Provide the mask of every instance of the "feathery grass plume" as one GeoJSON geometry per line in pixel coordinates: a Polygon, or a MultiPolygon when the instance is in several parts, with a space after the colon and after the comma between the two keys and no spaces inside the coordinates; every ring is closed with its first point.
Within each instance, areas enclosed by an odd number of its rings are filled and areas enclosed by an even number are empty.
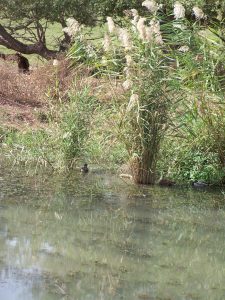
{"type": "Polygon", "coordinates": [[[157,33],[159,34],[155,35],[155,41],[157,45],[162,45],[164,43],[163,40],[161,33],[157,33]]]}
{"type": "Polygon", "coordinates": [[[218,10],[217,11],[217,17],[216,15],[217,20],[222,21],[223,19],[223,13],[221,9],[220,9],[218,10]]]}
{"type": "Polygon", "coordinates": [[[110,51],[111,41],[109,34],[106,33],[104,36],[103,42],[102,45],[103,43],[103,48],[105,52],[106,52],[110,51]]]}
{"type": "Polygon", "coordinates": [[[135,17],[139,15],[137,10],[136,9],[132,9],[130,10],[131,12],[133,17],[135,17]]]}
{"type": "Polygon", "coordinates": [[[178,51],[179,51],[184,53],[189,51],[190,50],[189,46],[185,45],[183,47],[182,45],[179,49],[178,47],[178,51]]]}
{"type": "Polygon", "coordinates": [[[121,41],[122,45],[125,49],[126,50],[130,50],[132,47],[132,42],[129,35],[128,30],[124,28],[120,28],[119,31],[119,40],[121,41]]]}
{"type": "Polygon", "coordinates": [[[107,17],[106,20],[107,18],[108,29],[110,33],[114,33],[116,29],[115,24],[112,18],[113,17],[107,17]]]}
{"type": "Polygon", "coordinates": [[[140,17],[139,21],[137,23],[137,29],[139,33],[141,39],[144,40],[145,40],[146,36],[145,24],[146,18],[142,17],[140,17]]]}
{"type": "Polygon", "coordinates": [[[129,79],[128,78],[125,82],[124,81],[122,85],[124,89],[125,90],[127,91],[131,89],[133,85],[133,81],[129,79]]]}
{"type": "Polygon", "coordinates": [[[137,28],[137,24],[139,19],[139,15],[135,15],[137,16],[133,16],[135,17],[131,20],[132,26],[133,31],[136,32],[137,28]]]}
{"type": "Polygon", "coordinates": [[[63,28],[62,30],[66,33],[71,37],[72,37],[72,38],[76,36],[79,31],[81,30],[81,26],[78,21],[73,18],[68,18],[66,21],[67,27],[63,28]]]}
{"type": "Polygon", "coordinates": [[[173,27],[176,28],[183,30],[185,30],[187,28],[184,24],[178,23],[173,23],[173,27]]]}
{"type": "Polygon", "coordinates": [[[132,75],[131,68],[129,66],[125,66],[127,67],[124,67],[123,72],[124,70],[125,77],[128,79],[130,79],[132,75]]]}
{"type": "Polygon", "coordinates": [[[204,19],[206,18],[206,16],[203,11],[203,10],[196,6],[194,6],[193,9],[194,15],[197,20],[204,19]]]}
{"type": "Polygon", "coordinates": [[[154,0],[147,0],[143,2],[142,5],[143,6],[147,8],[150,12],[154,14],[158,11],[159,7],[157,4],[154,0]]]}
{"type": "Polygon", "coordinates": [[[126,111],[127,113],[131,111],[133,107],[136,107],[134,106],[138,105],[139,96],[136,94],[132,94],[130,98],[130,100],[127,107],[126,111]]]}
{"type": "Polygon", "coordinates": [[[160,32],[160,26],[159,21],[154,18],[154,20],[153,18],[150,22],[150,26],[154,34],[156,34],[160,32]]]}
{"type": "Polygon", "coordinates": [[[136,9],[132,9],[129,11],[131,11],[133,18],[131,21],[132,25],[133,25],[132,28],[135,32],[136,31],[138,19],[139,19],[138,11],[136,9]]]}
{"type": "Polygon", "coordinates": [[[179,2],[175,2],[174,7],[174,17],[176,20],[182,18],[186,17],[185,16],[185,9],[183,5],[179,2]]]}
{"type": "Polygon", "coordinates": [[[160,24],[158,20],[153,19],[153,20],[150,21],[150,29],[154,35],[154,37],[156,44],[163,44],[162,34],[161,33],[160,28],[160,24]]]}
{"type": "Polygon", "coordinates": [[[132,67],[134,63],[134,62],[131,56],[130,55],[126,55],[125,57],[126,59],[126,63],[128,67],[132,67]]]}
{"type": "Polygon", "coordinates": [[[139,33],[141,39],[145,41],[150,42],[153,40],[153,36],[154,37],[156,44],[163,44],[162,34],[161,33],[160,28],[160,24],[158,20],[152,19],[150,22],[150,26],[146,26],[145,24],[146,18],[140,17],[140,18],[137,24],[137,29],[139,33]]]}
{"type": "Polygon", "coordinates": [[[59,61],[56,59],[54,59],[53,62],[53,66],[57,67],[59,65],[59,61]]]}
{"type": "Polygon", "coordinates": [[[151,42],[153,39],[153,32],[151,27],[150,26],[146,26],[145,29],[145,40],[149,42],[151,42]]]}

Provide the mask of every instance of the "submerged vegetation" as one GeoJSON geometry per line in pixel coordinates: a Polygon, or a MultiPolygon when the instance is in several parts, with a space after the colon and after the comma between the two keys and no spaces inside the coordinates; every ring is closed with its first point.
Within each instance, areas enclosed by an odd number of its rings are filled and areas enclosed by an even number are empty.
{"type": "Polygon", "coordinates": [[[51,166],[55,170],[76,167],[80,161],[117,168],[126,162],[136,183],[154,184],[160,176],[183,182],[189,182],[201,180],[210,184],[225,184],[225,106],[224,29],[223,9],[219,6],[215,8],[213,16],[208,15],[208,11],[191,3],[186,7],[179,3],[163,5],[154,1],[144,1],[139,9],[126,10],[123,17],[107,17],[107,26],[101,29],[101,39],[91,42],[92,36],[87,34],[87,29],[72,18],[68,19],[63,31],[70,37],[71,43],[66,58],[62,54],[54,61],[29,75],[22,75],[15,81],[6,70],[1,71],[1,83],[4,88],[0,93],[0,98],[9,100],[10,85],[12,91],[22,84],[25,85],[30,81],[31,90],[24,88],[19,89],[17,95],[17,103],[27,103],[33,99],[35,110],[31,113],[37,124],[31,128],[14,126],[4,121],[8,112],[2,113],[2,124],[0,124],[0,152],[16,162],[32,162],[51,166]]]}

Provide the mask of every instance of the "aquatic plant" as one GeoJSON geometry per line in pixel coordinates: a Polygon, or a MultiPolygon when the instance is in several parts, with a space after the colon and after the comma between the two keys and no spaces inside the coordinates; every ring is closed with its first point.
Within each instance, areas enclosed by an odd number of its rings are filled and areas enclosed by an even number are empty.
{"type": "MultiPolygon", "coordinates": [[[[204,107],[203,95],[209,94],[215,98],[222,90],[222,80],[217,73],[221,60],[218,55],[212,54],[213,48],[213,43],[203,36],[204,30],[204,24],[200,22],[201,18],[205,20],[206,16],[202,9],[196,6],[192,7],[197,22],[194,23],[186,19],[186,7],[179,2],[175,2],[174,7],[171,7],[171,14],[165,13],[160,5],[153,1],[145,1],[141,4],[149,11],[142,17],[136,9],[126,12],[128,17],[121,22],[122,28],[111,17],[107,17],[108,27],[108,32],[105,36],[104,43],[104,62],[105,74],[111,75],[111,66],[109,62],[115,59],[115,48],[121,59],[117,61],[117,66],[114,75],[123,80],[122,85],[124,92],[120,97],[121,105],[119,109],[122,116],[118,123],[120,130],[119,136],[124,143],[130,156],[130,163],[134,181],[138,183],[153,184],[157,175],[157,164],[162,141],[168,129],[176,135],[178,128],[191,125],[184,122],[184,118],[194,109],[189,94],[200,96],[198,103],[199,107],[204,107]]],[[[216,131],[212,125],[212,119],[207,112],[207,117],[203,117],[204,126],[209,129],[207,136],[216,131]]],[[[221,143],[217,142],[217,152],[222,162],[224,153],[221,143]]],[[[97,51],[97,58],[102,61],[101,52],[97,51]]],[[[224,140],[220,132],[218,140],[224,140]]],[[[99,71],[104,65],[99,65],[99,71]]],[[[86,61],[90,63],[89,57],[86,61]]]]}
{"type": "Polygon", "coordinates": [[[93,113],[96,108],[96,100],[90,93],[88,87],[83,87],[83,91],[76,91],[75,89],[69,94],[69,98],[66,104],[61,105],[61,114],[62,114],[60,126],[61,135],[61,145],[64,156],[67,163],[72,164],[74,159],[77,159],[82,156],[83,148],[84,150],[85,141],[88,137],[90,129],[91,120],[93,113]]]}
{"type": "MultiPolygon", "coordinates": [[[[177,85],[173,85],[173,78],[169,77],[170,69],[168,63],[168,59],[162,51],[161,46],[163,42],[161,29],[158,21],[153,18],[149,20],[140,16],[136,26],[136,30],[132,29],[134,22],[130,23],[125,30],[120,28],[115,32],[118,32],[118,38],[121,43],[125,58],[124,73],[125,80],[122,85],[125,91],[126,97],[130,97],[128,103],[124,102],[122,107],[123,113],[123,118],[120,124],[121,132],[120,136],[124,142],[130,155],[130,161],[133,178],[136,183],[153,184],[156,178],[156,165],[161,141],[167,127],[168,116],[168,112],[177,96],[171,92],[177,89],[177,85]]],[[[144,6],[152,4],[145,2],[144,6]]]]}

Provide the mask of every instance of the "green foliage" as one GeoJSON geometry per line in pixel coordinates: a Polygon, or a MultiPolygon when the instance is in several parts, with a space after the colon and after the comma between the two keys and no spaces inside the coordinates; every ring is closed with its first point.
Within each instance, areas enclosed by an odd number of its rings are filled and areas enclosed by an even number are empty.
{"type": "Polygon", "coordinates": [[[107,53],[102,51],[102,46],[98,45],[94,46],[93,43],[87,41],[84,36],[84,31],[76,37],[71,46],[68,52],[67,56],[71,63],[72,68],[82,64],[92,69],[92,73],[97,76],[105,75],[110,76],[108,75],[117,77],[122,75],[125,62],[125,56],[123,51],[119,48],[112,48],[112,51],[107,53]]]}
{"type": "MultiPolygon", "coordinates": [[[[186,19],[175,20],[172,13],[174,1],[159,1],[164,5],[154,16],[141,6],[141,2],[133,1],[52,1],[52,11],[47,11],[50,4],[43,0],[38,3],[31,1],[23,1],[19,10],[15,11],[15,1],[9,1],[6,7],[2,7],[2,12],[6,14],[6,18],[14,19],[22,23],[30,18],[29,11],[36,11],[39,20],[47,20],[47,22],[62,22],[59,18],[59,10],[64,12],[63,20],[70,15],[82,23],[94,24],[94,19],[104,21],[107,15],[122,16],[124,9],[137,8],[146,18],[145,25],[151,26],[150,21],[160,20],[161,43],[156,41],[159,33],[154,32],[152,40],[143,40],[130,24],[130,17],[117,18],[117,32],[111,35],[112,44],[109,50],[103,50],[100,43],[93,46],[84,34],[76,36],[68,54],[73,66],[85,65],[93,70],[92,74],[113,76],[122,81],[129,80],[133,83],[128,91],[121,88],[120,103],[115,110],[101,106],[86,88],[82,91],[71,91],[68,101],[58,106],[57,126],[52,136],[39,131],[33,136],[29,134],[19,140],[24,145],[21,149],[32,148],[32,142],[39,150],[33,152],[35,157],[45,157],[46,161],[55,160],[54,155],[65,161],[70,165],[77,159],[91,159],[97,161],[113,161],[120,164],[127,157],[126,148],[139,177],[152,176],[144,182],[153,184],[155,180],[157,161],[159,170],[183,181],[200,180],[215,182],[222,181],[224,176],[225,156],[225,139],[224,88],[225,84],[223,27],[224,2],[196,1],[185,1],[186,19]],[[132,47],[125,47],[121,41],[119,25],[127,30],[132,42],[132,47]],[[194,5],[201,7],[207,15],[207,19],[195,20],[191,13],[194,5]],[[132,66],[127,64],[127,54],[132,59],[132,66]],[[53,135],[56,139],[57,147],[53,146],[53,135]],[[119,119],[111,125],[109,119],[119,119]],[[24,6],[23,14],[18,12],[24,6]],[[52,153],[46,152],[48,146],[52,153]],[[218,12],[223,17],[217,18],[218,12]],[[27,12],[29,18],[24,18],[27,12]],[[160,151],[162,156],[158,161],[160,151]],[[180,50],[183,46],[187,50],[180,50]]],[[[11,135],[13,142],[8,139],[8,143],[15,146],[16,136],[11,135]]],[[[0,1],[0,8],[4,3],[0,1]]]]}
{"type": "Polygon", "coordinates": [[[82,0],[63,0],[65,1],[57,0],[44,0],[40,1],[26,0],[22,0],[18,2],[18,0],[14,0],[4,1],[0,0],[0,8],[1,14],[5,19],[9,19],[13,21],[25,23],[31,21],[34,23],[43,19],[48,21],[52,23],[57,22],[61,23],[63,21],[68,17],[72,17],[76,18],[79,22],[87,24],[93,24],[96,14],[93,9],[94,1],[82,0]]]}
{"type": "Polygon", "coordinates": [[[24,133],[19,131],[12,131],[8,132],[4,140],[4,147],[2,151],[6,157],[8,157],[16,163],[25,162],[23,163],[28,163],[32,162],[38,165],[42,165],[54,168],[53,167],[54,160],[57,152],[57,144],[55,144],[54,138],[53,131],[49,130],[48,131],[42,129],[34,131],[29,131],[24,133]]]}
{"type": "Polygon", "coordinates": [[[200,107],[196,106],[196,102],[189,99],[189,107],[186,106],[186,111],[181,115],[176,114],[176,120],[179,126],[174,132],[167,136],[162,148],[160,161],[159,162],[159,168],[163,174],[167,174],[177,180],[185,182],[199,180],[203,180],[209,183],[224,183],[225,179],[225,121],[224,104],[216,102],[212,95],[209,98],[209,102],[200,102],[200,107]]]}
{"type": "MultiPolygon", "coordinates": [[[[95,8],[101,16],[109,16],[107,15],[116,16],[124,16],[124,10],[131,9],[136,9],[143,14],[144,10],[141,3],[144,1],[132,0],[96,0],[95,3],[95,8]]],[[[216,17],[219,11],[221,12],[223,19],[225,16],[225,4],[223,0],[216,1],[216,2],[212,0],[208,1],[204,0],[183,0],[179,2],[187,7],[187,14],[191,17],[191,12],[193,7],[197,5],[205,11],[209,17],[216,17]]],[[[169,15],[175,2],[174,0],[161,0],[156,2],[163,5],[163,11],[169,15]]]]}
{"type": "MultiPolygon", "coordinates": [[[[194,139],[190,137],[185,139],[166,137],[163,146],[161,150],[161,156],[158,165],[158,169],[162,174],[166,174],[177,181],[182,182],[191,182],[201,180],[210,183],[220,184],[224,182],[225,174],[225,170],[218,158],[218,153],[214,149],[210,147],[206,140],[207,136],[201,137],[194,139]]],[[[197,133],[200,134],[200,131],[197,133]]]]}
{"type": "MultiPolygon", "coordinates": [[[[9,37],[5,41],[5,38],[0,40],[0,44],[8,48],[25,53],[35,53],[47,59],[54,58],[57,53],[46,51],[50,40],[56,52],[67,49],[70,42],[70,37],[66,34],[62,32],[57,34],[54,38],[49,37],[48,28],[56,24],[57,27],[66,27],[66,22],[67,18],[75,18],[79,23],[91,26],[104,23],[107,16],[114,16],[118,18],[118,23],[123,24],[124,20],[121,19],[127,10],[132,9],[138,9],[141,14],[147,17],[151,15],[142,5],[141,1],[133,0],[63,0],[44,0],[40,1],[26,0],[12,0],[6,1],[0,0],[0,23],[8,32],[11,36],[24,42],[25,46],[19,45],[9,37]],[[38,50],[37,43],[41,45],[38,50]],[[33,43],[34,47],[28,47],[33,43]]],[[[193,20],[192,13],[193,6],[197,5],[204,10],[208,18],[204,23],[210,28],[208,29],[224,39],[224,31],[225,5],[223,0],[216,1],[194,0],[187,1],[182,1],[186,9],[186,16],[188,20],[193,20]]],[[[168,17],[162,22],[167,22],[174,18],[172,15],[174,0],[162,0],[157,3],[162,5],[159,15],[168,17]]]]}
{"type": "Polygon", "coordinates": [[[97,53],[94,47],[91,45],[85,42],[86,41],[80,38],[77,38],[73,43],[73,44],[69,50],[68,53],[68,57],[71,61],[73,66],[84,63],[87,65],[94,65],[97,60],[98,60],[97,53]]]}
{"type": "Polygon", "coordinates": [[[113,168],[124,163],[128,160],[128,154],[125,146],[123,142],[118,139],[118,121],[116,121],[120,119],[120,111],[117,104],[113,105],[105,103],[101,103],[101,105],[97,108],[95,112],[95,116],[92,121],[89,137],[85,144],[84,154],[87,159],[93,163],[103,165],[101,164],[107,165],[107,167],[113,168]]]}
{"type": "Polygon", "coordinates": [[[145,183],[154,183],[155,178],[156,166],[159,151],[163,137],[167,128],[168,118],[169,112],[178,97],[175,94],[176,87],[168,77],[169,75],[169,68],[166,67],[163,55],[158,47],[145,45],[143,48],[141,44],[140,48],[136,48],[133,54],[133,58],[136,63],[134,72],[131,78],[133,82],[133,95],[138,95],[138,102],[130,109],[129,109],[132,99],[132,95],[129,104],[125,104],[125,116],[123,125],[125,130],[124,140],[126,140],[126,145],[134,163],[133,174],[136,178],[135,180],[140,183],[145,182],[143,171],[140,173],[139,169],[148,171],[149,182],[145,183]]]}
{"type": "Polygon", "coordinates": [[[96,106],[96,99],[90,95],[88,88],[84,88],[81,92],[77,91],[69,96],[68,102],[62,106],[61,115],[62,113],[62,120],[60,125],[61,145],[66,161],[71,162],[75,159],[77,159],[84,156],[84,150],[86,141],[88,140],[90,129],[91,120],[96,106]]]}
{"type": "Polygon", "coordinates": [[[123,70],[125,62],[125,57],[123,52],[118,49],[112,49],[112,51],[108,53],[100,53],[98,62],[95,62],[94,68],[97,75],[102,75],[113,76],[119,78],[123,74],[123,70]]]}
{"type": "Polygon", "coordinates": [[[182,180],[183,181],[194,181],[201,180],[210,183],[218,183],[225,174],[220,167],[216,153],[211,152],[207,153],[203,150],[202,152],[198,150],[185,148],[182,152],[182,156],[177,158],[177,171],[174,175],[174,177],[182,180]]]}
{"type": "Polygon", "coordinates": [[[128,9],[138,9],[140,10],[142,8],[141,3],[141,1],[133,0],[97,0],[95,6],[95,8],[99,11],[99,15],[104,17],[113,15],[116,16],[124,16],[124,11],[128,9]]]}
{"type": "MultiPolygon", "coordinates": [[[[193,138],[196,142],[195,146],[187,147],[185,143],[181,143],[183,148],[188,151],[179,151],[184,162],[178,155],[177,159],[183,167],[176,173],[178,177],[188,180],[203,179],[209,181],[217,181],[221,176],[221,167],[224,161],[224,149],[222,145],[224,140],[222,131],[216,133],[215,129],[218,123],[217,100],[224,106],[224,72],[222,67],[224,59],[224,48],[222,42],[216,34],[211,34],[207,29],[209,22],[194,22],[190,19],[171,20],[172,6],[167,3],[166,8],[170,9],[166,12],[162,10],[158,12],[161,24],[160,28],[163,41],[143,41],[137,31],[133,31],[127,21],[121,21],[129,37],[125,37],[126,43],[131,40],[132,46],[124,46],[121,40],[121,29],[117,27],[115,35],[110,35],[113,42],[109,50],[104,53],[98,52],[98,60],[105,60],[106,71],[110,76],[113,68],[109,61],[116,61],[115,53],[120,53],[121,57],[116,68],[117,76],[123,77],[123,69],[127,69],[126,79],[132,82],[130,93],[126,92],[120,98],[125,99],[131,95],[130,101],[126,101],[121,107],[123,117],[119,127],[124,131],[120,133],[134,162],[134,166],[137,170],[137,177],[150,176],[154,177],[145,181],[154,182],[155,170],[161,143],[168,128],[172,134],[181,134],[190,142],[193,138]],[[202,133],[206,139],[212,141],[210,146],[201,140],[198,143],[196,137],[202,133]],[[127,66],[125,58],[129,54],[133,66],[127,66]],[[211,109],[217,114],[214,121],[210,114],[211,109]],[[215,99],[213,106],[209,105],[211,99],[215,99]],[[143,174],[146,169],[148,174],[143,174]],[[107,61],[106,57],[112,57],[107,61]],[[195,157],[190,161],[191,156],[195,157]],[[201,132],[203,127],[205,131],[201,132]]],[[[184,5],[191,11],[195,3],[190,1],[184,5]]],[[[150,14],[145,22],[157,22],[150,14]]],[[[136,182],[141,182],[145,179],[138,178],[136,182]]],[[[204,3],[198,3],[202,8],[204,3]]],[[[91,61],[86,59],[87,64],[91,61]]]]}
{"type": "Polygon", "coordinates": [[[128,158],[126,150],[123,143],[121,143],[116,139],[117,133],[116,121],[119,117],[118,111],[109,105],[98,103],[94,97],[90,95],[88,87],[84,91],[71,93],[67,103],[55,104],[51,106],[51,110],[47,116],[48,120],[48,127],[43,129],[32,129],[25,132],[1,128],[0,135],[0,151],[2,156],[7,157],[15,164],[18,163],[33,164],[38,167],[43,166],[49,167],[55,170],[62,170],[76,166],[82,161],[90,162],[93,165],[100,165],[109,168],[114,168],[119,165],[124,163],[128,158]]]}

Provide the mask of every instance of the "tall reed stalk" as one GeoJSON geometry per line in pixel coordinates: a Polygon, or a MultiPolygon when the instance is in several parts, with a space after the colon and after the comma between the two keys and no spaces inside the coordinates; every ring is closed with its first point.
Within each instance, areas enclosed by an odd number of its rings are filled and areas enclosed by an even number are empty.
{"type": "MultiPolygon", "coordinates": [[[[125,137],[127,141],[127,145],[128,151],[131,155],[131,169],[134,181],[137,183],[146,184],[154,184],[156,177],[156,170],[158,155],[161,143],[167,127],[168,113],[172,104],[172,98],[168,92],[168,82],[165,81],[165,74],[166,70],[162,68],[158,65],[155,69],[153,65],[157,62],[152,60],[153,71],[150,70],[142,65],[140,65],[139,75],[135,83],[135,92],[138,97],[137,102],[129,110],[129,104],[124,121],[124,125],[127,130],[125,137]]],[[[147,60],[150,64],[150,59],[147,60]]]]}
{"type": "MultiPolygon", "coordinates": [[[[192,9],[195,20],[186,19],[186,6],[176,1],[170,11],[166,11],[157,1],[144,1],[141,5],[147,9],[143,17],[134,9],[127,13],[128,17],[121,20],[122,28],[111,17],[107,17],[108,29],[103,42],[103,49],[98,52],[104,54],[100,57],[95,55],[101,62],[98,66],[100,70],[104,66],[107,71],[116,49],[121,59],[112,61],[117,63],[115,70],[117,78],[124,80],[121,84],[125,90],[120,97],[121,109],[123,118],[119,122],[123,140],[130,156],[130,164],[133,177],[136,183],[149,184],[154,184],[156,179],[158,156],[163,138],[168,127],[172,127],[172,132],[183,126],[182,118],[186,116],[190,100],[190,95],[196,95],[199,109],[202,109],[204,104],[198,90],[202,88],[204,94],[211,93],[215,96],[219,92],[225,91],[220,87],[223,81],[224,69],[221,63],[219,41],[207,41],[208,34],[206,23],[207,17],[202,8],[195,6],[192,9]],[[182,100],[184,104],[177,105],[182,100]],[[210,44],[207,50],[206,44],[210,44]]],[[[208,128],[218,136],[217,146],[221,162],[223,161],[224,149],[220,141],[224,141],[220,132],[215,131],[213,126],[208,123],[208,128]]],[[[89,58],[94,56],[86,49],[85,53],[89,58]]],[[[211,118],[203,119],[208,122],[211,118]]],[[[90,64],[90,59],[85,60],[90,64]]]]}

